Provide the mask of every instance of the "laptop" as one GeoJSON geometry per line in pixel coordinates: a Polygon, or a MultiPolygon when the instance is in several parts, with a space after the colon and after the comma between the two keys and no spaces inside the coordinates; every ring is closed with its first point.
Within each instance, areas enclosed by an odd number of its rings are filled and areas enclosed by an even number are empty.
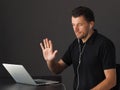
{"type": "Polygon", "coordinates": [[[11,64],[4,63],[2,64],[12,77],[16,82],[17,83],[27,84],[32,85],[43,85],[56,84],[60,82],[56,81],[42,79],[33,79],[31,76],[24,67],[23,65],[11,64]]]}

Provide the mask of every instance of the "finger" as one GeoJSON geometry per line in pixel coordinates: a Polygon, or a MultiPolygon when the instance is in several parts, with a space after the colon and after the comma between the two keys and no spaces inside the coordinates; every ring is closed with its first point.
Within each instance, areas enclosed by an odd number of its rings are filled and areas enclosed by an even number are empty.
{"type": "Polygon", "coordinates": [[[43,44],[41,42],[40,45],[43,52],[44,49],[43,44]]]}
{"type": "Polygon", "coordinates": [[[55,57],[56,55],[58,51],[59,50],[55,50],[53,54],[54,54],[55,57]]]}
{"type": "Polygon", "coordinates": [[[52,41],[50,39],[49,41],[49,46],[52,50],[53,48],[52,41]]]}
{"type": "Polygon", "coordinates": [[[44,48],[47,48],[46,41],[46,39],[43,40],[44,46],[44,48]]]}
{"type": "Polygon", "coordinates": [[[50,47],[48,38],[46,38],[46,47],[49,48],[50,47]]]}

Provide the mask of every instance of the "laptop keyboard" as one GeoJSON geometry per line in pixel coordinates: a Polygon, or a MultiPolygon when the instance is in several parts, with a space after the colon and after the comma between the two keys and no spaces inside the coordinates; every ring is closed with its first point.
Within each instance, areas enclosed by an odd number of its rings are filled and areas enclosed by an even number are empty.
{"type": "Polygon", "coordinates": [[[38,84],[45,84],[47,82],[41,81],[34,81],[38,84]]]}
{"type": "Polygon", "coordinates": [[[34,81],[38,84],[44,84],[42,85],[50,83],[48,84],[57,83],[59,82],[55,81],[57,82],[48,80],[40,79],[34,79],[34,81]]]}
{"type": "Polygon", "coordinates": [[[47,82],[44,80],[41,81],[41,79],[35,79],[37,80],[33,80],[38,84],[45,84],[47,82]]]}

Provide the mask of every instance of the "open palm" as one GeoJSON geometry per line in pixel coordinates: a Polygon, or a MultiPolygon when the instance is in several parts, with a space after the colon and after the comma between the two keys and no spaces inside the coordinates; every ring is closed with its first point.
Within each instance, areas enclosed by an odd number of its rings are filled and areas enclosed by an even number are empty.
{"type": "Polygon", "coordinates": [[[41,42],[40,45],[42,49],[43,55],[45,60],[48,61],[54,60],[55,56],[56,56],[57,50],[53,51],[53,46],[51,40],[45,39],[43,41],[43,45],[41,42]]]}

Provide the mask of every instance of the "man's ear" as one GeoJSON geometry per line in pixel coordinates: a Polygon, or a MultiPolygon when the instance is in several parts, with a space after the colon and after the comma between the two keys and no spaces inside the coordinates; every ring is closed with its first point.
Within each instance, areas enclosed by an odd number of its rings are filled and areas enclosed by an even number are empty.
{"type": "Polygon", "coordinates": [[[90,28],[91,30],[94,26],[95,22],[93,21],[91,21],[90,24],[90,28]]]}

